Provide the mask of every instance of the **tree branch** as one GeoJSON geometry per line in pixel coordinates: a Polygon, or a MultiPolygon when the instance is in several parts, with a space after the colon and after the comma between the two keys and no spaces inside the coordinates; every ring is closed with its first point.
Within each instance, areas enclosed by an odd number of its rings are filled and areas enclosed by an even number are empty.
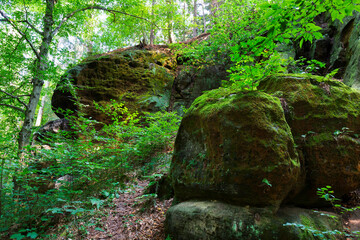
{"type": "MultiPolygon", "coordinates": [[[[21,97],[29,97],[32,95],[28,94],[23,94],[25,95],[17,95],[16,97],[20,98],[21,97]]],[[[9,97],[11,96],[7,97],[4,97],[0,99],[0,100],[13,99],[13,97],[9,97]]]]}
{"type": "Polygon", "coordinates": [[[1,92],[13,98],[14,98],[26,108],[28,108],[27,104],[25,104],[22,100],[21,101],[19,97],[9,93],[5,91],[0,89],[0,93],[1,92]]]}
{"type": "Polygon", "coordinates": [[[36,50],[32,43],[24,33],[14,24],[12,20],[11,20],[5,15],[3,11],[0,10],[0,13],[6,21],[7,22],[22,36],[23,36],[30,46],[38,59],[40,59],[40,55],[39,54],[36,50]]]}
{"type": "Polygon", "coordinates": [[[25,0],[23,3],[24,4],[25,16],[25,20],[20,22],[24,22],[28,24],[29,27],[30,25],[30,29],[31,28],[36,32],[41,35],[43,35],[43,32],[42,32],[32,25],[28,20],[28,13],[27,8],[25,4],[25,0]]]}
{"type": "Polygon", "coordinates": [[[99,6],[90,6],[88,7],[76,10],[73,12],[64,17],[57,27],[56,27],[52,33],[53,35],[57,34],[57,33],[61,27],[68,19],[72,17],[77,13],[88,10],[92,10],[93,9],[105,11],[115,14],[116,13],[118,13],[136,18],[141,19],[153,25],[157,28],[159,29],[159,27],[157,25],[145,18],[131,14],[124,12],[116,10],[109,9],[99,6]]]}
{"type": "Polygon", "coordinates": [[[32,29],[37,33],[42,36],[43,34],[44,33],[39,30],[28,21],[28,19],[20,21],[17,22],[24,22],[25,23],[32,29]]]}
{"type": "Polygon", "coordinates": [[[5,106],[11,108],[12,108],[19,111],[23,113],[25,113],[25,110],[22,109],[18,107],[12,105],[6,104],[4,104],[0,103],[0,106],[5,106]]]}

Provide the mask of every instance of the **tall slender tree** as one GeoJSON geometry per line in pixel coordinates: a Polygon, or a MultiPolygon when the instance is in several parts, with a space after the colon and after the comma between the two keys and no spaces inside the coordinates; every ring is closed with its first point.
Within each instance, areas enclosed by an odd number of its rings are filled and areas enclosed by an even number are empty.
{"type": "MultiPolygon", "coordinates": [[[[154,45],[155,37],[155,32],[154,25],[151,25],[150,36],[150,45],[154,45]]],[[[151,14],[153,20],[154,18],[154,11],[156,0],[152,0],[151,9],[151,14]]]]}
{"type": "Polygon", "coordinates": [[[197,0],[194,0],[193,5],[193,25],[194,23],[193,32],[193,37],[196,37],[198,34],[197,17],[198,15],[197,16],[198,7],[197,9],[198,4],[197,0]]]}
{"type": "Polygon", "coordinates": [[[71,6],[80,8],[70,11],[68,3],[61,2],[54,0],[46,0],[44,3],[35,1],[29,1],[27,6],[25,0],[22,14],[19,14],[18,9],[20,6],[19,2],[15,2],[13,12],[6,10],[0,10],[0,22],[10,25],[12,30],[9,34],[15,34],[14,31],[18,36],[19,42],[25,41],[30,48],[35,59],[32,64],[28,68],[32,73],[30,96],[27,103],[22,100],[17,96],[3,90],[2,93],[17,100],[21,103],[22,107],[8,106],[24,112],[24,120],[19,134],[18,143],[19,152],[30,144],[31,132],[37,107],[39,102],[41,92],[49,70],[52,64],[49,60],[49,52],[55,36],[58,34],[60,29],[72,18],[76,15],[88,10],[99,10],[111,13],[114,15],[119,14],[147,21],[147,19],[125,12],[104,7],[97,5],[90,6],[80,1],[71,6]],[[28,13],[29,6],[33,9],[40,9],[39,12],[43,9],[41,24],[36,21],[40,14],[28,13]],[[69,11],[66,15],[63,11],[69,11]],[[29,17],[32,16],[33,23],[29,17]]]}

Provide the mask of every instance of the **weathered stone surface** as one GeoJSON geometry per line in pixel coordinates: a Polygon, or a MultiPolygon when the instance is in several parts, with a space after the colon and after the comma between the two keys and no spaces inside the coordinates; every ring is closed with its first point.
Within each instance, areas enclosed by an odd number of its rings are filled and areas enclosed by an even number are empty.
{"type": "Polygon", "coordinates": [[[339,81],[331,80],[322,77],[307,75],[278,75],[262,80],[258,88],[262,91],[244,93],[233,89],[219,89],[211,91],[196,99],[184,117],[177,137],[171,169],[176,199],[183,201],[193,199],[220,200],[238,205],[263,206],[273,206],[275,210],[282,203],[291,202],[301,206],[312,207],[326,205],[326,201],[320,200],[315,190],[330,184],[335,191],[335,195],[339,197],[360,187],[360,93],[339,81]]]}
{"type": "Polygon", "coordinates": [[[215,89],[220,87],[221,81],[227,79],[228,74],[225,67],[221,65],[217,66],[214,65],[210,66],[197,67],[193,66],[185,66],[179,67],[177,76],[176,76],[172,90],[171,103],[171,108],[177,110],[181,106],[188,108],[190,107],[191,103],[205,91],[215,89]]]}
{"type": "Polygon", "coordinates": [[[60,109],[83,113],[86,117],[90,117],[101,122],[108,122],[106,115],[101,111],[94,107],[94,101],[103,105],[109,103],[111,99],[125,103],[131,112],[170,110],[180,111],[182,106],[188,108],[194,100],[205,91],[220,87],[222,80],[226,79],[228,75],[223,65],[214,66],[212,65],[199,67],[178,65],[175,54],[170,49],[165,46],[155,46],[154,48],[144,49],[131,48],[127,49],[121,49],[104,54],[88,58],[68,71],[60,81],[52,97],[52,106],[58,116],[62,118],[66,115],[60,109]],[[78,102],[81,104],[74,104],[78,102]]]}
{"type": "Polygon", "coordinates": [[[346,127],[353,131],[360,131],[360,93],[354,89],[348,87],[340,81],[332,80],[328,80],[322,77],[310,75],[278,75],[262,80],[257,89],[281,98],[287,106],[286,117],[292,133],[295,139],[297,140],[310,131],[318,133],[327,132],[331,133],[346,127]]]}
{"type": "Polygon", "coordinates": [[[335,195],[339,197],[360,187],[360,141],[358,137],[360,132],[360,93],[339,81],[327,80],[321,77],[296,75],[283,75],[268,78],[260,82],[259,89],[278,97],[282,100],[284,111],[293,136],[297,145],[301,158],[302,172],[294,192],[300,192],[294,200],[298,204],[313,207],[325,204],[316,194],[316,190],[327,185],[331,185],[335,191],[335,195]]]}
{"type": "MultiPolygon", "coordinates": [[[[174,206],[169,209],[166,216],[166,233],[170,236],[172,240],[210,240],[215,239],[219,240],[238,239],[256,240],[260,239],[265,240],[275,239],[284,240],[294,240],[301,239],[305,240],[312,239],[320,239],[309,231],[311,230],[317,230],[318,232],[335,230],[342,230],[341,221],[335,221],[330,217],[316,213],[310,210],[297,208],[281,208],[275,216],[270,209],[264,208],[241,207],[217,202],[200,201],[202,202],[188,201],[174,206]],[[294,226],[283,226],[287,223],[300,224],[308,229],[307,231],[294,226]]],[[[332,235],[324,234],[324,239],[337,239],[332,235]]]]}
{"type": "Polygon", "coordinates": [[[109,120],[104,113],[94,107],[94,101],[101,104],[106,105],[112,99],[118,101],[125,102],[130,112],[141,111],[157,111],[168,107],[176,66],[176,59],[166,50],[146,50],[127,49],[116,51],[86,59],[81,63],[68,71],[68,73],[62,78],[55,91],[52,100],[52,106],[60,118],[65,115],[55,110],[61,108],[65,110],[68,109],[74,112],[80,111],[87,117],[91,117],[101,122],[108,122],[109,120]],[[76,98],[79,102],[80,106],[73,103],[76,98]]]}
{"type": "Polygon", "coordinates": [[[218,199],[240,205],[263,206],[271,206],[275,209],[279,206],[297,180],[299,169],[298,157],[295,152],[293,139],[289,128],[286,123],[279,99],[261,92],[251,92],[247,93],[221,88],[207,93],[196,99],[183,118],[175,144],[175,150],[171,168],[171,172],[174,184],[175,196],[180,201],[191,199],[218,199]]]}
{"type": "Polygon", "coordinates": [[[293,201],[298,205],[310,207],[324,206],[326,202],[318,197],[316,193],[318,188],[328,186],[332,186],[336,196],[340,198],[344,195],[359,188],[360,186],[360,139],[346,134],[336,136],[332,133],[322,133],[318,134],[312,134],[304,139],[301,149],[305,158],[304,166],[306,174],[306,180],[301,192],[297,195],[293,201]]]}
{"type": "Polygon", "coordinates": [[[48,122],[37,131],[34,135],[33,139],[36,141],[40,141],[41,142],[44,138],[48,138],[45,141],[45,143],[48,143],[50,140],[52,134],[56,134],[60,132],[61,131],[65,131],[69,132],[72,131],[69,120],[62,118],[64,119],[58,119],[48,122]]]}
{"type": "Polygon", "coordinates": [[[322,27],[321,31],[324,37],[322,39],[316,40],[311,44],[307,41],[302,48],[296,48],[297,58],[302,57],[309,59],[315,59],[323,62],[326,64],[326,68],[319,70],[316,74],[325,75],[338,68],[338,71],[335,77],[341,79],[349,86],[360,89],[360,13],[355,11],[354,11],[352,16],[349,16],[343,19],[343,22],[337,21],[333,22],[328,14],[320,14],[315,20],[318,26],[322,27]]]}

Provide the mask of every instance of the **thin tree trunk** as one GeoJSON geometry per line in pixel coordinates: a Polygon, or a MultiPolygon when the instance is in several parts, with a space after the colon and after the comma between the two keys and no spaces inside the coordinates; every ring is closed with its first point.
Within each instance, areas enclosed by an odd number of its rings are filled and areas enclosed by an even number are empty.
{"type": "Polygon", "coordinates": [[[187,40],[186,39],[186,31],[187,33],[186,24],[186,3],[184,3],[183,12],[183,16],[184,20],[183,25],[183,41],[187,40]]]}
{"type": "MultiPolygon", "coordinates": [[[[172,36],[172,13],[173,13],[171,9],[170,11],[169,9],[168,16],[168,27],[167,25],[168,31],[167,30],[168,36],[168,44],[173,43],[172,36]]],[[[168,0],[169,8],[170,9],[172,8],[172,0],[168,0]]]]}
{"type": "Polygon", "coordinates": [[[36,108],[39,102],[41,92],[44,82],[44,74],[48,69],[47,59],[50,46],[53,37],[52,32],[53,22],[53,12],[54,8],[55,0],[46,0],[46,12],[44,18],[44,24],[43,37],[40,48],[39,57],[37,60],[33,80],[32,78],[33,87],[27,108],[25,112],[25,117],[23,125],[20,132],[18,141],[19,151],[22,151],[26,146],[30,145],[31,132],[33,125],[35,114],[36,108]]]}
{"type": "MultiPolygon", "coordinates": [[[[154,44],[155,37],[154,30],[155,32],[154,27],[152,24],[150,32],[150,45],[153,46],[154,44]]],[[[157,0],[153,0],[152,2],[151,15],[153,18],[154,20],[154,9],[156,1],[157,0]]]]}
{"type": "Polygon", "coordinates": [[[205,12],[205,8],[204,4],[201,4],[202,8],[203,18],[203,32],[205,33],[207,31],[206,26],[206,19],[205,12]]]}
{"type": "MultiPolygon", "coordinates": [[[[45,94],[41,100],[40,106],[38,112],[36,120],[35,126],[40,126],[41,124],[42,119],[44,110],[45,102],[47,98],[47,94],[45,94]]],[[[49,85],[49,81],[45,81],[44,86],[44,88],[47,88],[49,85]]]]}
{"type": "Polygon", "coordinates": [[[194,23],[193,31],[193,37],[196,37],[197,35],[198,30],[197,23],[197,0],[194,0],[193,13],[193,25],[194,23]]]}

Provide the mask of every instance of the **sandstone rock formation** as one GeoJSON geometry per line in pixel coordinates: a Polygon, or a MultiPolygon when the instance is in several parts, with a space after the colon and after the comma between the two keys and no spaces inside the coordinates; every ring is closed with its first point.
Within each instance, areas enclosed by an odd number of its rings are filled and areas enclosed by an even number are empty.
{"type": "MultiPolygon", "coordinates": [[[[179,204],[172,207],[167,214],[167,232],[176,239],[313,239],[303,235],[309,228],[305,227],[301,234],[291,232],[300,229],[296,226],[306,226],[322,218],[319,216],[305,220],[303,216],[309,213],[306,209],[290,210],[286,205],[294,205],[310,208],[330,205],[316,194],[316,189],[331,185],[337,198],[360,187],[360,92],[338,81],[312,75],[278,75],[262,80],[257,91],[245,92],[234,89],[219,89],[210,91],[195,100],[183,119],[176,141],[174,155],[171,167],[175,197],[179,204]],[[296,223],[293,230],[282,230],[285,222],[296,223]],[[223,205],[225,201],[232,205],[223,205]],[[257,220],[256,213],[261,217],[257,220]]],[[[329,226],[328,222],[314,227],[318,231],[332,231],[334,226],[329,226]]]]}
{"type": "Polygon", "coordinates": [[[276,209],[287,195],[298,177],[300,164],[294,148],[294,144],[290,129],[286,123],[282,108],[279,99],[261,92],[246,93],[224,89],[218,89],[209,92],[198,98],[187,112],[182,121],[176,141],[171,170],[174,182],[175,194],[179,200],[198,199],[216,199],[240,205],[263,206],[272,206],[276,209]],[[266,184],[267,180],[272,186],[266,184]]]}
{"type": "Polygon", "coordinates": [[[333,70],[338,69],[338,73],[334,77],[344,80],[344,83],[355,88],[360,88],[360,13],[354,11],[353,15],[345,18],[341,24],[339,21],[332,22],[331,17],[327,14],[323,14],[317,17],[315,20],[318,26],[322,27],[323,38],[315,41],[311,45],[308,41],[302,48],[297,48],[296,51],[297,58],[302,57],[309,59],[315,59],[323,62],[326,64],[326,68],[318,72],[317,74],[325,75],[333,70]]]}
{"type": "Polygon", "coordinates": [[[124,102],[127,108],[132,112],[168,110],[179,110],[181,106],[189,107],[196,97],[200,96],[204,91],[213,89],[219,87],[222,80],[226,79],[227,75],[226,68],[219,66],[206,66],[200,69],[192,66],[182,66],[183,62],[177,61],[176,56],[167,46],[158,46],[147,49],[139,49],[135,48],[121,49],[104,54],[87,58],[81,63],[75,66],[68,71],[60,81],[52,97],[52,108],[61,119],[66,115],[63,113],[69,110],[74,113],[79,112],[98,121],[108,123],[108,119],[105,114],[94,106],[94,102],[104,105],[108,104],[112,99],[118,102],[124,102]]]}
{"type": "MultiPolygon", "coordinates": [[[[320,215],[311,210],[291,207],[282,208],[274,215],[268,208],[253,208],[236,206],[219,202],[201,201],[187,201],[174,206],[167,211],[166,226],[167,231],[173,240],[211,240],[246,239],[250,240],[255,239],[270,240],[275,239],[284,240],[303,239],[301,240],[321,239],[311,234],[314,233],[319,235],[323,232],[342,228],[341,221],[335,221],[329,216],[338,217],[334,214],[321,212],[324,215],[320,215]],[[298,224],[307,228],[307,230],[303,230],[287,224],[298,224]]],[[[330,232],[323,234],[323,239],[337,239],[330,232]]]]}
{"type": "Polygon", "coordinates": [[[271,95],[279,97],[282,101],[285,115],[295,141],[300,156],[303,156],[302,165],[302,173],[303,179],[297,183],[303,182],[300,186],[301,191],[297,198],[298,204],[309,206],[321,205],[321,201],[316,194],[316,189],[330,184],[339,198],[347,193],[360,187],[360,174],[359,170],[360,158],[359,154],[360,148],[360,140],[357,133],[360,133],[360,93],[339,81],[328,80],[321,77],[313,76],[304,77],[300,75],[282,76],[270,77],[260,82],[259,89],[271,95]]]}
{"type": "Polygon", "coordinates": [[[70,110],[75,112],[80,110],[87,117],[91,117],[101,122],[108,122],[106,116],[99,110],[94,107],[94,101],[105,106],[111,99],[124,102],[131,112],[139,111],[143,110],[148,111],[154,111],[166,108],[170,97],[171,88],[173,83],[176,65],[175,58],[170,55],[167,50],[156,50],[152,51],[142,50],[130,49],[116,51],[98,56],[91,57],[68,71],[58,85],[53,95],[52,102],[52,107],[60,118],[64,115],[57,109],[70,110]],[[76,99],[79,104],[74,104],[76,99]]]}

